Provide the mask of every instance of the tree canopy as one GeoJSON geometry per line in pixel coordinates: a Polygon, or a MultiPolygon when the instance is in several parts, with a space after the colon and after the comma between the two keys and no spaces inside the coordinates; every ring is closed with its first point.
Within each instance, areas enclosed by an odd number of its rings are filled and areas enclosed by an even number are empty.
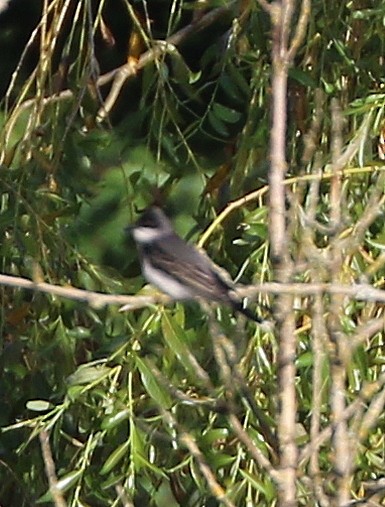
{"type": "Polygon", "coordinates": [[[383,498],[384,382],[384,156],[384,1],[360,0],[337,3],[330,0],[187,1],[47,0],[39,2],[12,1],[0,6],[1,97],[0,164],[1,295],[0,502],[2,507],[39,505],[70,506],[316,506],[379,505],[383,498]],[[153,202],[163,207],[181,236],[200,247],[237,282],[239,292],[264,323],[260,326],[233,313],[229,307],[203,302],[175,303],[144,283],[133,239],[124,230],[153,202]]]}

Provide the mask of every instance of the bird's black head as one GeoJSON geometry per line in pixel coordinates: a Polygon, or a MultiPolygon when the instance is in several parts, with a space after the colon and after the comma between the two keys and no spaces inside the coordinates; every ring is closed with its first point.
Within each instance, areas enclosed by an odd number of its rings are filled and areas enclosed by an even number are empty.
{"type": "Polygon", "coordinates": [[[169,220],[160,208],[156,206],[151,206],[144,211],[139,218],[133,227],[142,227],[154,229],[157,228],[162,228],[162,229],[166,226],[170,224],[169,220]]]}
{"type": "Polygon", "coordinates": [[[167,235],[174,232],[170,221],[159,207],[151,206],[144,211],[134,225],[130,227],[130,230],[133,235],[135,240],[141,242],[147,242],[167,235]]]}

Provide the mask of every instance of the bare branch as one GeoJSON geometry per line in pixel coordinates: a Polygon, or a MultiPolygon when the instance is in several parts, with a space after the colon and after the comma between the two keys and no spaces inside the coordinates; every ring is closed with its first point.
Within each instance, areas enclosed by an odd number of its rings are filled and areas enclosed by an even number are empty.
{"type": "Polygon", "coordinates": [[[258,2],[260,5],[266,12],[271,14],[273,8],[272,4],[267,2],[267,0],[258,0],[258,2]]]}
{"type": "Polygon", "coordinates": [[[234,413],[230,413],[228,417],[229,417],[229,421],[235,433],[239,440],[243,443],[250,454],[256,462],[261,468],[266,470],[271,477],[279,483],[280,472],[274,468],[269,460],[265,456],[258,448],[243,427],[239,420],[234,413]]]}
{"type": "Polygon", "coordinates": [[[116,295],[105,294],[71,287],[64,287],[41,282],[37,283],[24,278],[0,274],[0,285],[4,285],[17,288],[32,290],[45,293],[54,296],[58,296],[73,300],[85,302],[96,308],[100,308],[106,305],[118,304],[127,306],[125,310],[129,309],[132,310],[160,302],[164,303],[169,301],[169,297],[161,295],[157,296],[138,296],[116,295]]]}
{"type": "Polygon", "coordinates": [[[316,448],[317,449],[332,436],[336,426],[339,422],[348,420],[354,415],[358,407],[370,400],[374,399],[374,404],[377,404],[378,398],[373,396],[385,386],[385,375],[383,372],[375,382],[369,382],[365,383],[355,399],[350,405],[348,405],[340,415],[340,419],[334,421],[320,432],[316,440],[313,440],[303,447],[300,453],[299,460],[299,466],[302,467],[309,458],[316,448]]]}
{"type": "Polygon", "coordinates": [[[291,42],[290,47],[288,51],[288,57],[291,62],[296,54],[305,36],[308,24],[311,11],[311,0],[302,0],[301,6],[301,10],[298,22],[296,27],[294,36],[291,42]]]}
{"type": "MultiPolygon", "coordinates": [[[[141,308],[155,304],[166,304],[172,301],[168,296],[160,293],[152,296],[131,295],[115,295],[85,290],[73,287],[64,287],[43,282],[34,282],[25,278],[8,275],[0,274],[0,285],[21,289],[31,290],[87,303],[96,308],[100,308],[107,305],[124,305],[120,311],[128,311],[141,308]]],[[[267,282],[263,284],[237,287],[237,293],[243,297],[251,297],[257,294],[289,294],[293,296],[308,296],[320,294],[340,294],[361,301],[376,301],[385,304],[385,291],[377,289],[368,284],[361,284],[349,285],[326,283],[289,283],[267,282]]]]}
{"type": "MultiPolygon", "coordinates": [[[[320,295],[316,295],[313,307],[313,329],[312,338],[314,362],[312,380],[312,406],[311,415],[310,438],[311,442],[316,441],[320,432],[322,403],[325,396],[327,386],[323,383],[322,376],[322,372],[326,355],[325,346],[327,335],[324,318],[323,319],[324,312],[323,299],[320,295]]],[[[312,481],[312,486],[316,497],[322,507],[329,505],[323,489],[323,482],[321,478],[318,449],[314,446],[311,453],[309,470],[312,481]]]]}
{"type": "MultiPolygon", "coordinates": [[[[303,26],[297,28],[297,38],[289,54],[288,43],[295,4],[294,0],[283,0],[270,5],[269,9],[272,27],[272,121],[270,145],[269,196],[269,226],[270,254],[274,269],[274,278],[279,282],[289,282],[293,272],[293,265],[289,253],[289,234],[286,225],[286,201],[284,180],[287,169],[286,153],[287,93],[288,70],[304,32],[307,21],[303,18],[303,26]]],[[[298,448],[295,440],[296,406],[295,376],[296,338],[292,295],[281,293],[276,300],[274,313],[279,344],[278,365],[278,394],[280,406],[278,424],[278,434],[280,450],[280,477],[278,485],[280,504],[286,506],[296,506],[296,477],[298,448]]]]}
{"type": "Polygon", "coordinates": [[[45,467],[46,473],[47,478],[49,483],[49,489],[53,499],[55,507],[66,507],[66,503],[61,493],[57,487],[57,478],[55,468],[55,464],[53,459],[49,442],[49,433],[43,429],[39,434],[40,441],[43,459],[45,467]]]}

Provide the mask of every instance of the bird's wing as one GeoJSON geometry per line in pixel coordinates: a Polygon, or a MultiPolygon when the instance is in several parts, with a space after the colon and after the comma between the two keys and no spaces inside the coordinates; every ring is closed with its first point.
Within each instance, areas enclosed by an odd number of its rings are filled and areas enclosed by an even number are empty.
{"type": "Polygon", "coordinates": [[[229,297],[228,292],[232,286],[222,278],[217,270],[219,270],[205,255],[201,253],[194,247],[175,235],[170,235],[170,238],[162,238],[162,242],[153,242],[146,250],[146,254],[151,257],[151,262],[154,267],[167,273],[171,273],[176,279],[190,288],[198,296],[207,299],[229,302],[229,297]]]}

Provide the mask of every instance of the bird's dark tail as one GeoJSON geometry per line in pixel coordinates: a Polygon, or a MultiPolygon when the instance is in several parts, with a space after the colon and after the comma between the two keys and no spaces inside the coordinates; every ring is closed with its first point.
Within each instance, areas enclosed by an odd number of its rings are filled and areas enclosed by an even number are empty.
{"type": "Polygon", "coordinates": [[[241,313],[246,317],[251,320],[252,320],[257,323],[263,323],[262,319],[255,315],[247,308],[243,307],[242,301],[231,299],[231,303],[233,307],[237,312],[241,313]]]}

